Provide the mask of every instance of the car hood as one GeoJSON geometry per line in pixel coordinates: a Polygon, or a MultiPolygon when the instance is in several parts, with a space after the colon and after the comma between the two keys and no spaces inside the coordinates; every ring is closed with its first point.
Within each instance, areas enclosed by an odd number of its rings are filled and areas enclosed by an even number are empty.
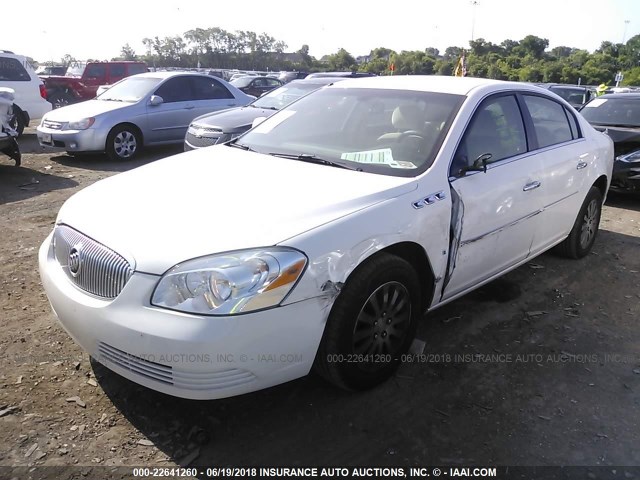
{"type": "Polygon", "coordinates": [[[51,121],[62,122],[96,116],[100,114],[134,105],[134,103],[99,100],[90,100],[70,105],[57,109],[51,111],[46,114],[46,119],[51,121]]]}
{"type": "Polygon", "coordinates": [[[61,208],[57,221],[68,225],[111,248],[135,263],[136,270],[160,275],[176,264],[195,257],[232,250],[275,245],[304,232],[377,203],[415,190],[417,183],[413,178],[378,175],[268,156],[222,145],[183,153],[100,181],[72,196],[61,208]]]}
{"type": "Polygon", "coordinates": [[[615,157],[629,153],[636,150],[640,150],[640,127],[624,127],[612,126],[594,125],[597,131],[605,132],[614,141],[614,153],[615,157]]]}
{"type": "Polygon", "coordinates": [[[236,130],[243,130],[252,125],[253,120],[259,117],[268,117],[275,113],[275,110],[258,108],[247,106],[238,108],[230,109],[201,116],[195,119],[192,123],[193,125],[218,128],[222,129],[223,133],[235,133],[236,130]]]}

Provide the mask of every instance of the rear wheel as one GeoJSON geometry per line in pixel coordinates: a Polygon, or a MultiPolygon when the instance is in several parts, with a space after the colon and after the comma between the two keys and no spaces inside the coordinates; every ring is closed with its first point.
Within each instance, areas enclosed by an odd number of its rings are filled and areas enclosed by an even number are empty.
{"type": "Polygon", "coordinates": [[[74,103],[74,98],[67,93],[63,92],[54,92],[50,94],[48,99],[51,104],[53,109],[60,108],[74,103]]]}
{"type": "Polygon", "coordinates": [[[340,387],[351,390],[360,390],[370,388],[389,378],[396,370],[403,354],[407,351],[414,337],[420,312],[419,289],[418,277],[409,263],[397,256],[382,253],[365,263],[354,272],[342,289],[332,308],[314,364],[315,370],[328,381],[340,387]]]}
{"type": "Polygon", "coordinates": [[[127,160],[131,160],[138,155],[142,147],[141,136],[137,129],[131,125],[121,125],[114,128],[110,133],[107,139],[106,148],[106,152],[110,159],[120,161],[127,160]]]}
{"type": "Polygon", "coordinates": [[[558,251],[563,255],[570,258],[577,259],[584,257],[589,253],[595,241],[599,227],[602,208],[603,198],[601,192],[597,187],[591,187],[585,199],[572,229],[569,235],[558,247],[558,251]]]}

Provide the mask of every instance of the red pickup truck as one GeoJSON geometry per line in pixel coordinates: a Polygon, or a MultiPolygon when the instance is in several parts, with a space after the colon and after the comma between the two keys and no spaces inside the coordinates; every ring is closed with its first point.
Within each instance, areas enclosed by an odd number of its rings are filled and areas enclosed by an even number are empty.
{"type": "Polygon", "coordinates": [[[96,62],[80,63],[70,66],[65,76],[41,76],[47,92],[47,98],[55,108],[90,99],[95,97],[99,86],[112,84],[128,76],[149,71],[145,62],[125,61],[116,61],[114,62],[96,62]]]}

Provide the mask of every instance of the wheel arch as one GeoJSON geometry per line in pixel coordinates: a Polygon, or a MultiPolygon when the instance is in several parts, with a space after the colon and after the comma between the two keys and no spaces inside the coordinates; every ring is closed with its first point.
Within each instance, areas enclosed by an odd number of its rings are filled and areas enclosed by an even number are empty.
{"type": "Polygon", "coordinates": [[[137,134],[138,134],[141,141],[141,146],[144,146],[144,136],[142,130],[139,126],[132,122],[120,122],[113,126],[109,131],[106,137],[105,146],[107,149],[107,143],[109,140],[109,138],[115,129],[122,127],[129,127],[135,129],[137,134]]]}
{"type": "Polygon", "coordinates": [[[435,291],[435,277],[431,263],[425,250],[420,244],[412,241],[403,241],[398,243],[392,244],[377,251],[363,260],[359,265],[350,272],[345,280],[347,282],[361,266],[382,254],[388,254],[396,256],[406,261],[412,266],[418,277],[420,285],[421,293],[420,297],[422,309],[425,310],[429,308],[434,297],[435,291]]]}
{"type": "Polygon", "coordinates": [[[608,181],[607,177],[604,174],[597,178],[593,185],[591,185],[599,189],[604,200],[606,197],[607,189],[608,185],[608,181]]]}

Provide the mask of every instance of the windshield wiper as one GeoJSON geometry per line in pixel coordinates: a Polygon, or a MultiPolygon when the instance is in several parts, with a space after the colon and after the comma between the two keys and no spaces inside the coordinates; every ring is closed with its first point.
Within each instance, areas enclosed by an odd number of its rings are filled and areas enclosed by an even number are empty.
{"type": "Polygon", "coordinates": [[[273,152],[268,154],[270,155],[282,158],[302,161],[310,163],[325,165],[334,167],[347,169],[357,171],[364,171],[360,168],[352,167],[346,164],[341,162],[337,162],[321,158],[311,154],[289,154],[283,153],[273,152]]]}
{"type": "Polygon", "coordinates": [[[237,138],[226,143],[226,145],[232,147],[241,149],[247,151],[255,152],[255,150],[254,150],[247,145],[239,143],[237,143],[237,138]]]}

